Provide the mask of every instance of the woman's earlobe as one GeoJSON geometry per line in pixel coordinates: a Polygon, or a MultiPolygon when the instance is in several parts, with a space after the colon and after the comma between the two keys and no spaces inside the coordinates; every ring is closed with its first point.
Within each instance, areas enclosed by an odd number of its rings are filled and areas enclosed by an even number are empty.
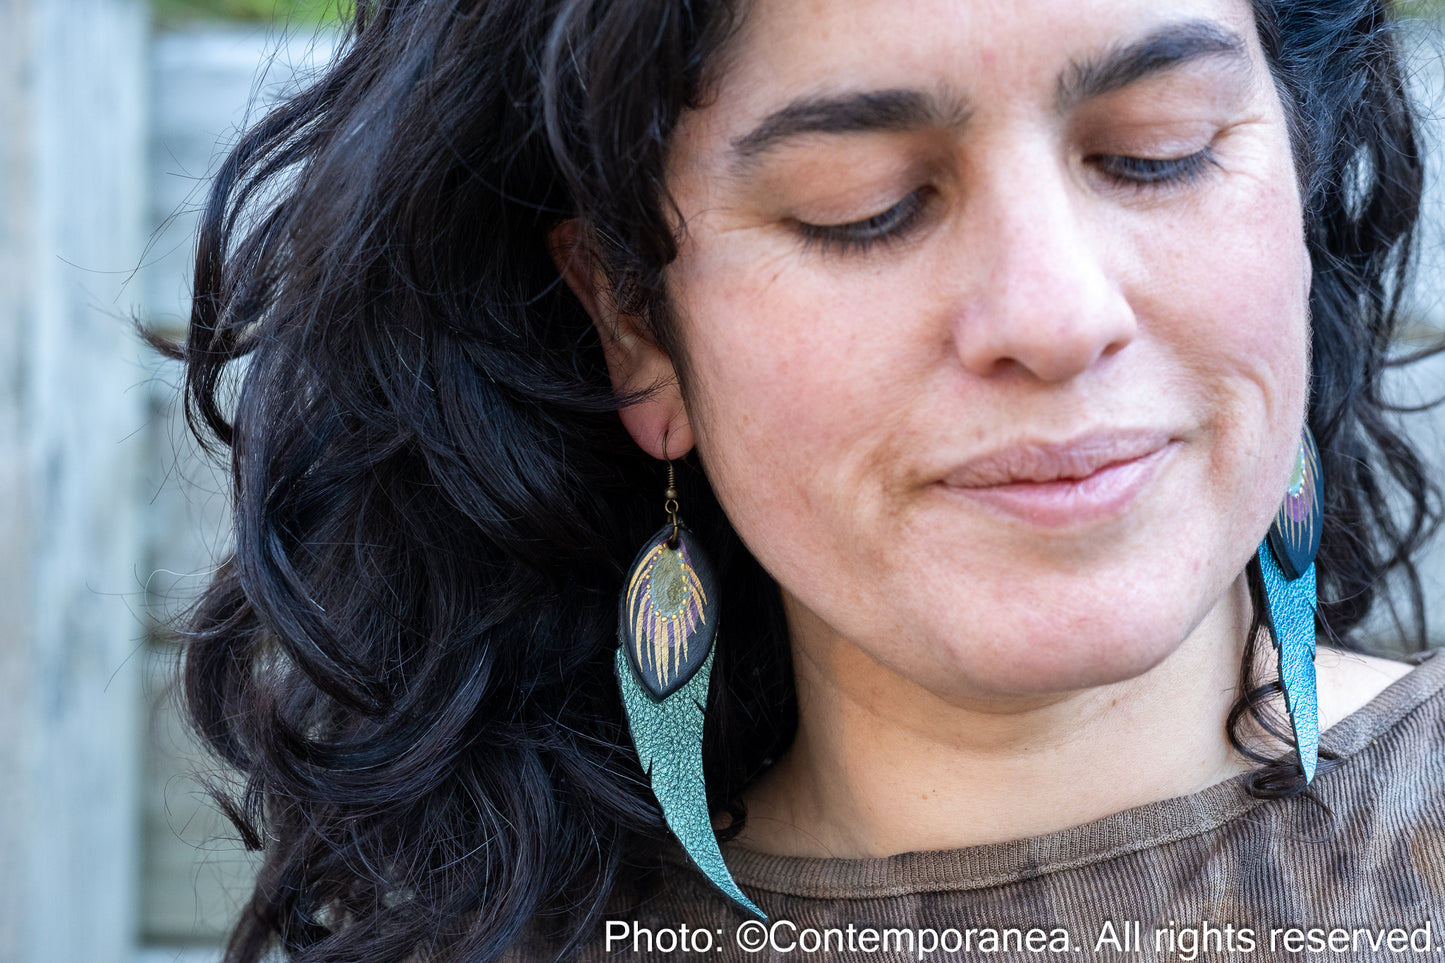
{"type": "Polygon", "coordinates": [[[676,371],[668,354],[651,335],[645,318],[620,310],[606,271],[595,261],[577,218],[561,222],[548,236],[549,251],[561,275],[588,314],[600,338],[613,389],[620,396],[638,398],[619,412],[622,423],[639,447],[655,458],[679,458],[692,448],[694,440],[676,371]]]}

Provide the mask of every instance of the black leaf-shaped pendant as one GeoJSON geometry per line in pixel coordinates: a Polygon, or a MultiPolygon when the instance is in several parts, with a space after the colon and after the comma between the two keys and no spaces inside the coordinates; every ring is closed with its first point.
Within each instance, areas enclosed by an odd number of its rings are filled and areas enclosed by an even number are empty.
{"type": "Polygon", "coordinates": [[[658,701],[685,685],[707,658],[716,634],[718,592],[711,565],[686,528],[678,528],[673,545],[674,528],[671,522],[658,531],[639,552],[627,575],[619,612],[619,640],[641,684],[658,701]]]}
{"type": "Polygon", "coordinates": [[[1283,574],[1291,581],[1302,577],[1313,562],[1319,548],[1322,533],[1324,492],[1320,457],[1312,435],[1306,427],[1299,445],[1298,462],[1285,497],[1268,534],[1268,541],[1283,574]]]}

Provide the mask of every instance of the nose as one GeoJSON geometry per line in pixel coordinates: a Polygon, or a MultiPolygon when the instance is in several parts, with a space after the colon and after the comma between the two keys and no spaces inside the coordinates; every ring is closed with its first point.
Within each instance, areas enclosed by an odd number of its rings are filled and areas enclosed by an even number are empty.
{"type": "Polygon", "coordinates": [[[1064,172],[1035,163],[1006,165],[976,195],[961,253],[971,263],[961,273],[970,279],[954,313],[953,336],[958,356],[967,371],[985,378],[1019,368],[1043,382],[1061,382],[1076,377],[1132,341],[1138,331],[1135,315],[1119,284],[1106,234],[1092,220],[1090,200],[1064,172]]]}

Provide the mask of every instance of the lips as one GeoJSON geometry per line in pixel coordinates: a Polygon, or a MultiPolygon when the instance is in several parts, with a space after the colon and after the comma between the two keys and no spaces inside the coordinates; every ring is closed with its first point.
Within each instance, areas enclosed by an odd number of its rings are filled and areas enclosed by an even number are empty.
{"type": "Polygon", "coordinates": [[[1025,482],[1047,482],[1062,479],[1084,479],[1111,464],[1133,461],[1157,451],[1169,443],[1170,437],[1167,432],[1147,429],[1088,433],[1061,444],[1027,443],[1009,445],[969,461],[950,472],[945,479],[945,484],[960,488],[981,488],[1025,482]]]}
{"type": "Polygon", "coordinates": [[[1175,447],[1169,432],[1155,429],[1124,429],[1091,432],[1060,443],[1026,442],[1010,444],[967,461],[948,472],[941,482],[946,489],[1032,525],[1055,527],[1102,521],[1124,513],[1148,486],[1175,447]]]}

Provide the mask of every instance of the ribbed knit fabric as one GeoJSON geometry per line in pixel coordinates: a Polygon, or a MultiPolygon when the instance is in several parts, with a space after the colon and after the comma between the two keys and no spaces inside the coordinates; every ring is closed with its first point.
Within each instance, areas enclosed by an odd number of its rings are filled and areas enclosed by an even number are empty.
{"type": "MultiPolygon", "coordinates": [[[[743,917],[709,887],[679,853],[639,894],[619,895],[607,926],[581,959],[846,960],[1288,960],[1445,959],[1445,658],[1431,658],[1322,735],[1321,746],[1342,758],[1339,767],[1316,778],[1310,798],[1259,800],[1246,794],[1243,776],[1186,796],[1148,804],[1063,831],[1006,843],[872,859],[783,858],[725,845],[724,854],[737,882],[776,924],[772,947],[746,953],[738,944],[743,917]]],[[[539,943],[516,958],[551,958],[539,943]]]]}

